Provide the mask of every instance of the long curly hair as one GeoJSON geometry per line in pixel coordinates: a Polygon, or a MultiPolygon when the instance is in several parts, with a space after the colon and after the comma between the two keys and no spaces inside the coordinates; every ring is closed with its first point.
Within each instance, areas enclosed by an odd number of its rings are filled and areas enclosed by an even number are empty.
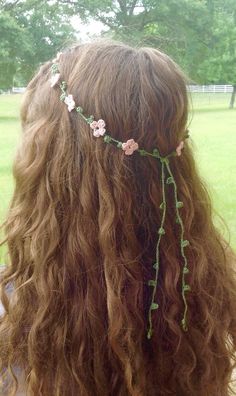
{"type": "MultiPolygon", "coordinates": [[[[171,187],[167,186],[167,217],[160,249],[160,268],[156,298],[160,307],[153,315],[154,334],[150,340],[146,337],[147,317],[151,295],[147,280],[152,278],[158,229],[160,222],[161,185],[160,164],[155,158],[142,157],[135,153],[131,156],[93,136],[89,127],[76,112],[70,112],[60,98],[59,88],[51,89],[50,82],[52,61],[43,65],[27,87],[21,110],[22,136],[13,165],[15,188],[7,216],[3,225],[8,253],[8,264],[1,274],[1,297],[5,312],[0,319],[0,370],[5,386],[3,395],[16,395],[18,380],[14,367],[24,372],[27,394],[47,396],[225,396],[233,392],[230,385],[231,376],[236,363],[236,298],[235,255],[214,224],[211,199],[197,169],[190,141],[186,141],[182,156],[171,158],[170,165],[178,187],[179,198],[185,204],[181,210],[186,238],[191,242],[186,251],[189,269],[188,280],[192,290],[188,293],[188,332],[183,332],[180,325],[183,306],[181,295],[181,258],[179,250],[179,229],[173,220],[175,211],[171,187]],[[10,297],[6,290],[10,283],[14,287],[10,297]]],[[[77,104],[83,107],[86,113],[105,120],[107,129],[116,140],[125,141],[132,137],[144,148],[150,151],[157,146],[163,156],[172,152],[183,138],[188,125],[189,99],[186,87],[187,79],[175,62],[159,50],[148,48],[134,48],[114,41],[98,41],[93,43],[76,45],[64,51],[60,58],[60,72],[77,104]]]]}

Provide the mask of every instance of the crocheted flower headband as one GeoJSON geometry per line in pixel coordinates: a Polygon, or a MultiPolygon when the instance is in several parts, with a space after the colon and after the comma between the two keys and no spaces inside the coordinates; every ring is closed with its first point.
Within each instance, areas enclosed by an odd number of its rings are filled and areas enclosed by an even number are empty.
{"type": "MultiPolygon", "coordinates": [[[[155,269],[155,275],[148,281],[148,285],[152,288],[152,296],[148,314],[148,319],[147,338],[151,339],[153,332],[152,315],[152,311],[157,310],[159,306],[155,299],[157,286],[160,261],[160,245],[161,239],[165,233],[165,228],[164,228],[166,213],[166,194],[165,190],[166,184],[171,185],[172,183],[175,202],[176,217],[175,222],[179,225],[180,231],[180,236],[179,240],[180,244],[180,251],[182,259],[182,297],[184,305],[184,310],[181,322],[182,329],[186,331],[188,330],[187,323],[187,310],[188,308],[185,293],[191,290],[190,285],[187,284],[185,278],[189,272],[187,260],[184,249],[189,245],[189,241],[184,238],[184,227],[180,212],[180,210],[183,206],[183,202],[178,200],[177,186],[169,164],[169,158],[175,156],[180,156],[183,148],[184,148],[184,141],[180,142],[175,151],[164,157],[161,156],[158,149],[155,147],[151,153],[139,147],[138,143],[133,140],[135,139],[129,139],[125,142],[121,142],[113,138],[105,129],[105,121],[102,119],[95,121],[93,116],[86,117],[83,112],[83,110],[80,106],[76,106],[73,96],[67,93],[67,83],[61,79],[59,68],[60,57],[62,53],[60,52],[54,60],[51,69],[52,73],[51,82],[51,87],[59,86],[61,91],[60,100],[66,104],[69,112],[75,110],[84,120],[90,127],[94,137],[103,137],[104,143],[113,144],[118,148],[123,150],[125,155],[132,155],[135,151],[142,156],[149,156],[154,157],[160,161],[161,167],[162,203],[159,205],[162,212],[161,224],[157,232],[158,236],[155,261],[152,268],[155,269]]],[[[188,130],[186,132],[185,139],[189,137],[188,130]]]]}

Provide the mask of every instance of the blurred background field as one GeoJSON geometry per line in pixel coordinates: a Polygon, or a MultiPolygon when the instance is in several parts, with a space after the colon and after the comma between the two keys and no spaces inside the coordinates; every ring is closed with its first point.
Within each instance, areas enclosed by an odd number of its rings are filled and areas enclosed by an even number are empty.
{"type": "MultiPolygon", "coordinates": [[[[228,109],[228,105],[230,98],[230,94],[222,93],[191,93],[193,110],[190,114],[190,119],[191,123],[189,127],[196,160],[202,176],[208,186],[209,191],[213,201],[215,211],[220,214],[225,221],[229,229],[229,234],[227,228],[223,227],[215,214],[215,223],[217,227],[221,227],[225,238],[230,241],[231,246],[236,250],[236,166],[236,157],[235,153],[236,141],[236,109],[228,109]]],[[[1,145],[0,168],[0,222],[3,221],[13,190],[13,181],[11,173],[11,167],[15,151],[20,134],[19,111],[22,95],[0,95],[0,139],[1,145]]],[[[2,248],[0,251],[0,264],[4,261],[4,252],[2,248]]]]}

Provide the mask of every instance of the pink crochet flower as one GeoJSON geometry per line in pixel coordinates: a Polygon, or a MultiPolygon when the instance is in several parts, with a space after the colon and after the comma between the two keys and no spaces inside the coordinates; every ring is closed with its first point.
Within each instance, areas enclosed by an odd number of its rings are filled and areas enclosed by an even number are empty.
{"type": "Polygon", "coordinates": [[[122,148],[125,152],[126,155],[132,155],[135,150],[138,150],[139,146],[138,143],[135,142],[134,139],[129,139],[126,143],[122,143],[122,148]]]}
{"type": "Polygon", "coordinates": [[[105,126],[105,121],[101,119],[100,118],[97,122],[98,129],[99,128],[104,128],[105,126]]]}
{"type": "Polygon", "coordinates": [[[99,137],[104,135],[106,131],[105,126],[105,121],[101,119],[97,121],[94,121],[91,123],[90,124],[91,129],[93,129],[93,134],[95,137],[99,137]]]}
{"type": "Polygon", "coordinates": [[[51,80],[51,87],[54,87],[58,82],[60,78],[60,73],[57,73],[52,76],[50,82],[51,80]]]}
{"type": "Polygon", "coordinates": [[[181,141],[179,145],[177,146],[176,151],[177,155],[180,156],[181,154],[181,152],[184,146],[184,141],[181,141]]]}
{"type": "Polygon", "coordinates": [[[72,95],[67,95],[69,96],[66,96],[64,101],[68,107],[68,111],[71,112],[75,107],[75,103],[72,95]]]}
{"type": "Polygon", "coordinates": [[[93,129],[96,129],[98,125],[97,126],[97,121],[92,121],[94,122],[90,123],[90,127],[93,129]]]}

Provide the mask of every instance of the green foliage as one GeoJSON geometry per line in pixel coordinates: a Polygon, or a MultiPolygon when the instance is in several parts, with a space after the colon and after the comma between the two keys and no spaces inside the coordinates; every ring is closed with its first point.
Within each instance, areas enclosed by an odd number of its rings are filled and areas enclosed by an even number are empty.
{"type": "Polygon", "coordinates": [[[27,37],[22,27],[18,24],[16,20],[7,13],[2,11],[0,14],[0,35],[1,39],[0,44],[0,88],[7,88],[13,85],[13,77],[16,72],[17,68],[18,61],[21,57],[27,45],[27,37]],[[19,46],[19,42],[23,44],[19,46]]]}
{"type": "Polygon", "coordinates": [[[0,34],[1,38],[0,51],[0,88],[10,88],[14,81],[26,84],[40,63],[49,59],[54,56],[58,49],[66,46],[75,40],[74,31],[68,19],[66,7],[56,2],[47,2],[28,0],[23,1],[16,1],[15,3],[1,2],[0,15],[0,34]]]}
{"type": "MultiPolygon", "coordinates": [[[[166,52],[176,60],[191,78],[194,83],[225,83],[234,84],[236,79],[235,67],[236,59],[236,0],[209,0],[205,1],[187,0],[126,0],[119,0],[115,1],[107,0],[85,0],[74,3],[74,9],[85,22],[92,18],[101,22],[110,28],[104,35],[111,37],[139,46],[150,46],[158,48],[166,52]]],[[[65,4],[67,0],[60,0],[60,3],[65,4]]]]}
{"type": "Polygon", "coordinates": [[[236,75],[235,71],[236,59],[236,0],[206,0],[202,1],[190,0],[81,0],[75,1],[61,0],[50,2],[31,0],[0,0],[0,76],[0,87],[8,87],[12,85],[13,76],[17,82],[27,81],[40,63],[52,57],[58,49],[62,48],[74,41],[74,32],[70,24],[70,17],[78,14],[84,23],[93,20],[102,22],[109,30],[102,34],[137,46],[150,46],[155,47],[169,54],[185,71],[190,77],[193,82],[202,84],[225,83],[236,85],[236,75]]]}
{"type": "Polygon", "coordinates": [[[201,63],[199,71],[201,75],[205,74],[205,79],[213,83],[218,82],[222,83],[226,82],[229,84],[236,85],[236,75],[235,71],[236,61],[236,4],[235,0],[227,0],[226,2],[222,1],[218,1],[214,7],[213,16],[213,24],[211,32],[211,43],[208,53],[208,57],[201,63]]]}

